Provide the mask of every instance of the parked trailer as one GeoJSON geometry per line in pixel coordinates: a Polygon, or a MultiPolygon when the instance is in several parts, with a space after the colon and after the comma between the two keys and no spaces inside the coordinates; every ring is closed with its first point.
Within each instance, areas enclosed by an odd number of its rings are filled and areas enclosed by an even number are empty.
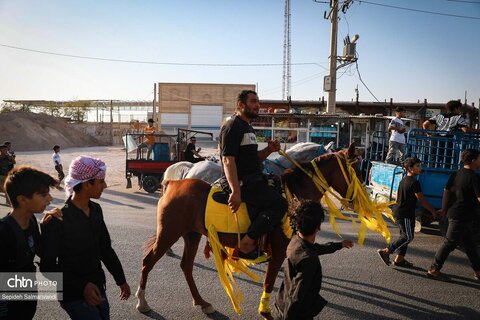
{"type": "Polygon", "coordinates": [[[213,141],[213,133],[207,132],[184,129],[177,129],[177,135],[159,134],[153,134],[155,141],[152,152],[152,159],[146,159],[147,152],[145,149],[141,150],[139,157],[137,159],[137,146],[145,140],[145,134],[127,134],[124,139],[126,154],[126,165],[125,174],[127,181],[127,188],[132,188],[131,177],[138,177],[138,186],[147,192],[152,193],[159,189],[164,173],[169,166],[179,161],[184,161],[184,151],[190,138],[194,136],[203,137],[209,141],[213,141]]]}
{"type": "MultiPolygon", "coordinates": [[[[406,143],[406,157],[418,157],[422,162],[422,173],[417,177],[422,186],[422,192],[431,205],[437,209],[442,208],[442,201],[443,191],[450,175],[462,168],[461,157],[462,151],[469,148],[480,149],[480,135],[475,133],[432,131],[420,129],[413,129],[408,132],[406,143]]],[[[377,199],[381,197],[391,201],[396,200],[398,185],[405,173],[401,165],[397,163],[384,163],[385,150],[388,145],[388,134],[376,132],[371,139],[377,143],[371,145],[370,155],[374,158],[368,162],[368,187],[373,197],[377,199]]],[[[419,209],[416,220],[420,223],[416,228],[418,232],[422,225],[426,225],[433,221],[431,215],[427,210],[419,209]]],[[[443,234],[446,228],[445,221],[441,221],[440,226],[443,234]]],[[[476,222],[478,230],[479,217],[476,222]]]]}

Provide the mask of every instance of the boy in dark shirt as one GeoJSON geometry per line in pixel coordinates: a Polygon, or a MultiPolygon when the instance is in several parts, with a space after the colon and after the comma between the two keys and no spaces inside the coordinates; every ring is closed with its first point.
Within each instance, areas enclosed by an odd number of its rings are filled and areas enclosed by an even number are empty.
{"type": "MultiPolygon", "coordinates": [[[[475,149],[468,149],[463,151],[461,156],[463,168],[450,176],[444,191],[444,197],[449,196],[449,193],[455,193],[455,201],[448,210],[448,227],[444,242],[435,255],[434,260],[431,266],[427,271],[427,276],[436,279],[446,279],[446,276],[440,272],[449,254],[456,248],[459,243],[463,241],[465,251],[474,271],[474,278],[480,281],[480,258],[476,250],[476,246],[473,232],[471,228],[475,210],[480,201],[480,176],[474,171],[480,169],[480,151],[475,149]]],[[[445,199],[443,199],[442,206],[449,202],[445,199]]],[[[444,214],[446,208],[442,208],[442,214],[444,214]]]]}
{"type": "Polygon", "coordinates": [[[354,244],[352,240],[344,240],[341,242],[332,242],[322,245],[315,243],[316,234],[320,231],[322,221],[324,220],[324,214],[323,209],[319,203],[314,201],[304,201],[295,211],[291,218],[293,227],[299,232],[292,239],[289,244],[287,250],[287,263],[285,269],[285,278],[281,285],[275,301],[274,319],[287,319],[291,320],[298,319],[313,319],[325,306],[327,302],[324,298],[319,295],[322,279],[322,269],[318,256],[320,255],[332,253],[343,248],[351,248],[354,244]]]}
{"type": "MultiPolygon", "coordinates": [[[[34,214],[43,212],[50,203],[52,199],[48,188],[55,186],[57,182],[54,178],[47,174],[30,167],[18,166],[10,171],[5,182],[6,193],[10,200],[12,211],[6,216],[0,220],[0,272],[37,272],[33,262],[35,255],[41,255],[41,242],[38,224],[34,214]]],[[[36,311],[37,301],[16,301],[0,300],[0,319],[22,320],[33,318],[36,311]]]]}
{"type": "Polygon", "coordinates": [[[106,185],[105,180],[106,166],[101,160],[83,156],[73,160],[70,166],[68,175],[65,182],[66,191],[69,196],[62,210],[63,214],[63,222],[53,220],[42,228],[44,244],[44,252],[40,265],[42,272],[63,272],[63,300],[60,304],[72,319],[84,319],[101,320],[109,319],[109,305],[106,294],[106,281],[101,262],[106,266],[120,288],[120,298],[125,301],[130,295],[130,289],[128,285],[120,262],[112,246],[110,237],[104,221],[101,207],[89,199],[99,199],[106,185]]]}
{"type": "Polygon", "coordinates": [[[3,187],[8,173],[14,166],[15,162],[15,158],[11,156],[8,152],[8,146],[4,144],[0,146],[0,192],[1,192],[5,193],[6,205],[9,206],[10,204],[8,200],[8,198],[5,191],[3,187]]]}
{"type": "Polygon", "coordinates": [[[391,264],[389,255],[395,252],[397,253],[394,263],[395,266],[410,268],[414,265],[404,258],[407,252],[408,244],[414,239],[415,217],[415,209],[418,200],[423,207],[431,212],[434,218],[436,215],[436,211],[427,201],[424,197],[422,192],[420,183],[416,178],[421,172],[421,161],[416,158],[407,158],[404,163],[404,167],[407,171],[407,175],[400,182],[397,193],[397,204],[394,209],[394,215],[397,224],[400,230],[400,237],[386,248],[377,250],[378,253],[384,263],[388,266],[391,264]]]}

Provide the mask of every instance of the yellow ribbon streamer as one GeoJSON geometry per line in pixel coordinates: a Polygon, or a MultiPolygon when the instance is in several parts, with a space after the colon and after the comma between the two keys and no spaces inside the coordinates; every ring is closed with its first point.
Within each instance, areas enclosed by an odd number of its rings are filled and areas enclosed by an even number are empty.
{"type": "Polygon", "coordinates": [[[244,298],[242,293],[237,284],[232,274],[242,272],[254,281],[258,282],[260,281],[260,277],[249,270],[248,265],[244,259],[234,260],[231,255],[220,242],[214,224],[207,227],[209,241],[211,246],[220,281],[222,286],[231,300],[235,312],[240,315],[242,313],[241,304],[244,298]]]}
{"type": "Polygon", "coordinates": [[[328,208],[329,214],[329,221],[337,235],[341,236],[335,219],[350,220],[358,234],[358,241],[359,245],[363,245],[367,230],[368,229],[381,234],[389,244],[391,237],[390,232],[383,216],[384,215],[393,221],[395,221],[389,206],[395,202],[384,203],[372,201],[367,191],[358,178],[352,164],[355,163],[345,158],[344,159],[346,166],[342,161],[340,154],[335,154],[339,167],[348,186],[347,192],[345,198],[331,192],[330,187],[328,183],[316,164],[315,160],[310,161],[315,172],[313,174],[304,168],[296,161],[283,151],[278,152],[293,163],[308,176],[310,177],[322,195],[328,208]],[[330,197],[331,196],[335,197],[345,207],[357,213],[357,218],[352,217],[346,217],[334,203],[330,197]],[[361,223],[359,228],[357,224],[357,219],[361,223]]]}

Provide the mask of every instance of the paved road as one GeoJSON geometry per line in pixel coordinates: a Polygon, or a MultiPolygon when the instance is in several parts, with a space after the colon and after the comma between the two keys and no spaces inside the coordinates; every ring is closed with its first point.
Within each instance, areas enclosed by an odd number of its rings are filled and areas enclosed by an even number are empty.
{"type": "MultiPolygon", "coordinates": [[[[408,254],[409,259],[420,267],[410,270],[385,266],[377,256],[375,250],[386,245],[379,235],[369,233],[363,247],[356,247],[350,250],[344,249],[334,254],[321,257],[324,275],[322,295],[330,302],[321,314],[323,319],[480,319],[480,283],[473,280],[473,273],[464,254],[456,250],[447,261],[444,271],[453,276],[450,283],[436,281],[426,278],[424,269],[429,265],[436,249],[440,246],[442,239],[430,232],[417,234],[408,254]]],[[[163,257],[150,274],[147,290],[147,298],[153,310],[147,314],[140,314],[134,308],[136,300],[133,296],[127,301],[120,301],[118,297],[119,291],[111,276],[107,275],[107,290],[111,307],[111,319],[260,319],[256,311],[262,289],[261,284],[240,276],[237,281],[245,296],[242,317],[235,314],[227,297],[220,285],[212,260],[205,260],[201,252],[197,255],[194,275],[201,293],[218,311],[210,317],[203,315],[200,310],[192,307],[190,294],[179,265],[184,243],[181,239],[173,247],[177,257],[163,257]]],[[[127,278],[133,292],[137,289],[142,252],[142,245],[155,231],[155,211],[158,195],[150,195],[141,191],[123,190],[120,186],[116,189],[107,189],[100,201],[115,249],[123,264],[127,278]]],[[[67,319],[66,315],[56,302],[40,302],[34,319],[67,319]]],[[[320,242],[337,241],[338,237],[333,233],[329,224],[325,222],[321,235],[316,240],[320,242]]],[[[355,238],[354,230],[349,223],[339,222],[344,238],[355,238]]],[[[55,198],[52,205],[60,206],[64,195],[55,189],[52,193],[55,198]]],[[[264,274],[264,265],[253,268],[260,275],[264,274]]],[[[0,217],[8,212],[8,207],[0,206],[0,217]]],[[[281,272],[276,288],[284,276],[281,272]]],[[[397,235],[396,229],[392,227],[393,236],[397,235]]],[[[0,195],[0,204],[5,199],[0,195]]]]}

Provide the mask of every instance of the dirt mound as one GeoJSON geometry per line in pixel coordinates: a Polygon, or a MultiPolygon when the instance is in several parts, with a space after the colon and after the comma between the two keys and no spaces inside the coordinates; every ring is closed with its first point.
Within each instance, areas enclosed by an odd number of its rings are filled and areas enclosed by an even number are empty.
{"type": "Polygon", "coordinates": [[[98,140],[77,130],[72,126],[68,124],[65,120],[40,113],[18,112],[8,112],[0,114],[0,143],[7,141],[12,142],[12,148],[16,151],[50,150],[55,144],[59,145],[63,148],[80,147],[97,146],[102,144],[98,140]]]}

